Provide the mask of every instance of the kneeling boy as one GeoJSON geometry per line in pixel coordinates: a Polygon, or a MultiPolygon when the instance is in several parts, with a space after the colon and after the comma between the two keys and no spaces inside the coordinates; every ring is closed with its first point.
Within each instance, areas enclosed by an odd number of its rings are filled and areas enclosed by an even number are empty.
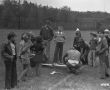
{"type": "Polygon", "coordinates": [[[76,74],[78,69],[80,68],[80,52],[73,47],[74,48],[72,48],[66,52],[66,53],[63,58],[64,63],[65,63],[70,71],[71,72],[75,73],[76,74]]]}

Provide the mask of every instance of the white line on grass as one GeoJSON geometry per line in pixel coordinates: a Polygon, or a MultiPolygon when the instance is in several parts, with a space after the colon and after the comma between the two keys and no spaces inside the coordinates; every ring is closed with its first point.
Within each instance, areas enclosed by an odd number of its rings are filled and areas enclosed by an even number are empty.
{"type": "Polygon", "coordinates": [[[59,82],[52,86],[53,87],[48,88],[48,90],[52,90],[58,86],[63,83],[69,78],[73,76],[73,74],[71,74],[69,75],[63,79],[59,81],[59,82]]]}

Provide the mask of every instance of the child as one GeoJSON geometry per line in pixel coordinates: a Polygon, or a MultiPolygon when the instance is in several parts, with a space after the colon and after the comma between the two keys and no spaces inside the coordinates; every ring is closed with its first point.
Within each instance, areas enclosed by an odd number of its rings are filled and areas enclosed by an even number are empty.
{"type": "Polygon", "coordinates": [[[26,80],[27,74],[29,70],[29,67],[30,67],[30,48],[32,46],[32,43],[30,39],[28,33],[23,33],[21,38],[21,42],[20,42],[20,51],[19,51],[19,56],[22,64],[23,64],[23,72],[21,73],[21,76],[19,77],[19,81],[22,78],[22,80],[24,80],[25,81],[26,80]],[[25,70],[25,73],[24,73],[25,70]],[[24,73],[24,74],[23,73],[24,73]],[[23,74],[23,75],[22,75],[23,74]]]}
{"type": "Polygon", "coordinates": [[[30,63],[31,67],[35,69],[37,77],[38,75],[39,77],[40,72],[40,68],[41,64],[43,61],[44,52],[43,54],[44,48],[42,43],[42,39],[39,35],[38,37],[36,37],[33,43],[33,47],[32,45],[30,49],[31,51],[34,55],[30,60],[30,63]]]}
{"type": "Polygon", "coordinates": [[[73,47],[74,48],[72,48],[66,52],[66,53],[63,58],[64,64],[66,64],[68,68],[70,71],[70,72],[74,72],[72,73],[77,74],[77,71],[80,67],[80,52],[73,47]]]}
{"type": "Polygon", "coordinates": [[[106,79],[104,78],[109,77],[108,68],[109,68],[108,61],[107,56],[108,58],[108,46],[107,41],[104,35],[103,31],[99,32],[98,33],[98,38],[99,36],[98,44],[96,48],[96,52],[99,57],[100,63],[100,71],[101,77],[99,78],[104,79],[106,79]]]}
{"type": "Polygon", "coordinates": [[[60,27],[59,25],[58,30],[55,34],[54,40],[56,44],[54,55],[54,58],[53,63],[55,64],[59,62],[60,63],[62,63],[62,59],[63,51],[63,46],[66,38],[65,37],[64,30],[63,32],[63,27],[60,27]]]}
{"type": "Polygon", "coordinates": [[[96,62],[96,53],[95,55],[96,51],[97,41],[97,35],[94,33],[90,33],[91,37],[91,39],[89,43],[90,45],[90,61],[92,65],[93,66],[97,65],[96,64],[95,60],[96,62]]]}

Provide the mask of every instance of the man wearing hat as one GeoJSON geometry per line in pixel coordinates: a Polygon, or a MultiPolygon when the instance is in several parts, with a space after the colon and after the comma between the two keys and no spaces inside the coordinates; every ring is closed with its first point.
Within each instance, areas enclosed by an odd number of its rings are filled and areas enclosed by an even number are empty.
{"type": "Polygon", "coordinates": [[[104,35],[104,31],[100,31],[99,33],[98,31],[98,36],[99,40],[98,38],[98,44],[96,48],[96,53],[99,57],[100,65],[100,71],[101,77],[99,78],[104,79],[106,79],[104,78],[109,77],[108,70],[109,66],[107,56],[108,58],[108,46],[107,41],[104,35]]]}
{"type": "Polygon", "coordinates": [[[5,89],[9,89],[14,88],[17,84],[17,76],[16,65],[17,55],[15,38],[16,36],[14,32],[10,32],[7,37],[8,41],[7,43],[3,44],[2,52],[1,53],[4,60],[5,68],[6,72],[5,75],[5,89]]]}
{"type": "Polygon", "coordinates": [[[109,38],[110,31],[107,29],[105,29],[104,32],[104,34],[107,40],[108,46],[108,50],[109,52],[110,40],[110,36],[109,38]]]}
{"type": "Polygon", "coordinates": [[[96,59],[96,55],[95,55],[97,43],[97,34],[93,32],[90,33],[91,39],[89,43],[90,45],[90,61],[92,66],[95,66],[96,62],[95,64],[96,59]]]}
{"type": "Polygon", "coordinates": [[[53,62],[56,63],[62,63],[62,59],[63,51],[63,46],[65,42],[66,39],[65,34],[63,30],[63,28],[64,27],[60,26],[59,25],[58,30],[55,34],[54,40],[56,45],[54,54],[54,58],[53,62]]]}

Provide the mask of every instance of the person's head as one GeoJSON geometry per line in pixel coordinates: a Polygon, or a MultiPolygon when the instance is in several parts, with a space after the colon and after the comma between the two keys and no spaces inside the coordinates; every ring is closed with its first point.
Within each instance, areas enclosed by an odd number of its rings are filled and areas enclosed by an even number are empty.
{"type": "Polygon", "coordinates": [[[107,29],[104,30],[104,35],[107,36],[110,34],[110,31],[107,29]]]}
{"type": "Polygon", "coordinates": [[[58,26],[58,31],[61,32],[63,31],[63,26],[58,26]]]}
{"type": "Polygon", "coordinates": [[[104,36],[104,31],[102,30],[100,31],[98,31],[98,37],[103,38],[104,36]]]}
{"type": "Polygon", "coordinates": [[[7,37],[7,38],[10,42],[15,43],[16,39],[16,34],[14,32],[10,32],[7,37]]]}
{"type": "Polygon", "coordinates": [[[81,33],[78,27],[75,32],[76,37],[81,37],[81,33]]]}
{"type": "Polygon", "coordinates": [[[25,41],[25,42],[29,42],[28,41],[30,38],[28,34],[29,33],[23,33],[21,37],[21,39],[25,41]]]}
{"type": "Polygon", "coordinates": [[[37,44],[41,44],[43,41],[41,36],[37,36],[36,38],[36,42],[37,44]]]}
{"type": "Polygon", "coordinates": [[[34,32],[31,31],[27,33],[29,37],[30,40],[34,39],[36,37],[34,32]]]}

